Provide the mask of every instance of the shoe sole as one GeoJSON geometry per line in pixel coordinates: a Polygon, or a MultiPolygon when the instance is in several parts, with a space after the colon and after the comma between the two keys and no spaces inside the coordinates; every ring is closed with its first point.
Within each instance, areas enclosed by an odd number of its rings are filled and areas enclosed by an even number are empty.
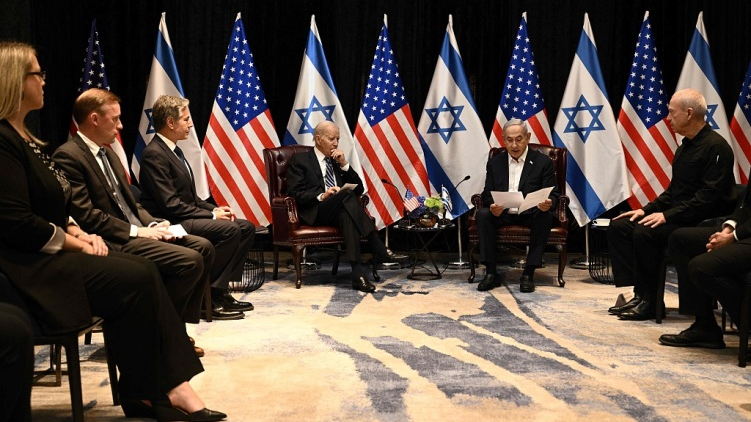
{"type": "Polygon", "coordinates": [[[702,342],[692,343],[678,343],[668,342],[661,340],[658,341],[663,345],[674,347],[698,348],[713,349],[723,349],[727,346],[724,343],[720,344],[721,343],[706,343],[702,342]]]}

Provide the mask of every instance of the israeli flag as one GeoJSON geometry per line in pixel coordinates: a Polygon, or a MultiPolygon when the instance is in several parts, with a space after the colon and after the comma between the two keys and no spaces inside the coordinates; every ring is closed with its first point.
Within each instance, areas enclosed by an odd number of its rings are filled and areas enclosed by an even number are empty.
{"type": "Polygon", "coordinates": [[[364,180],[360,160],[354,145],[353,137],[349,128],[331,76],[313,14],[311,18],[311,26],[306,47],[303,58],[295,99],[288,123],[286,132],[282,141],[283,146],[296,144],[314,146],[315,144],[313,133],[317,124],[323,121],[333,121],[339,128],[340,132],[339,149],[344,152],[350,165],[360,176],[364,180]]]}
{"type": "Polygon", "coordinates": [[[432,81],[418,125],[418,134],[424,153],[432,195],[437,193],[442,186],[451,187],[452,218],[460,216],[471,208],[471,196],[484,190],[485,170],[489,149],[489,145],[472,96],[453,30],[452,16],[449,14],[449,22],[432,81]],[[453,187],[464,180],[467,176],[471,177],[454,190],[453,187]]]}
{"type": "Polygon", "coordinates": [[[737,160],[737,156],[744,153],[733,141],[729,128],[729,124],[723,102],[720,96],[719,88],[711,57],[709,43],[703,20],[703,12],[700,11],[692,38],[677,85],[676,91],[689,88],[693,88],[704,95],[707,105],[706,122],[725,139],[734,150],[735,160],[734,171],[736,182],[740,182],[737,160]]]}
{"type": "Polygon", "coordinates": [[[628,198],[630,194],[624,155],[617,130],[616,122],[608,97],[598,58],[595,42],[587,14],[585,14],[584,26],[557,117],[555,121],[553,140],[555,147],[568,148],[567,175],[567,194],[571,201],[569,206],[579,225],[582,226],[628,198]]]}
{"type": "MultiPolygon", "coordinates": [[[[131,163],[131,169],[138,180],[140,168],[139,161],[143,150],[156,134],[152,124],[151,113],[154,102],[162,95],[170,95],[184,98],[184,93],[175,60],[166,24],[165,12],[162,12],[152,64],[149,76],[147,89],[140,120],[134,153],[131,163]]],[[[194,177],[197,195],[204,200],[210,196],[204,164],[202,160],[201,148],[195,128],[191,128],[188,139],[179,141],[179,145],[191,167],[194,177]]]]}

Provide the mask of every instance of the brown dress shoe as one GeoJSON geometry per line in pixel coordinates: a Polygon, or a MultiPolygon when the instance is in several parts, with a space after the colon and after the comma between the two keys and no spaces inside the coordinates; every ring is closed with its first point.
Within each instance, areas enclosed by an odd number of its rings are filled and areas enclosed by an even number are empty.
{"type": "Polygon", "coordinates": [[[205,354],[204,349],[200,348],[202,347],[194,346],[195,351],[197,356],[200,358],[200,357],[204,357],[205,354]]]}

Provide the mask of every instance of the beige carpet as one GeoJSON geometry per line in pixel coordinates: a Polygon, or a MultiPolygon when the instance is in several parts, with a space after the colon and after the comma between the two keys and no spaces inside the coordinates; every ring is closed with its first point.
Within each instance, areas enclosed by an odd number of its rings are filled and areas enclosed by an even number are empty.
{"type": "MultiPolygon", "coordinates": [[[[566,268],[566,288],[554,287],[555,257],[547,256],[548,267],[537,272],[537,292],[523,295],[518,288],[519,270],[506,270],[508,285],[486,293],[466,282],[468,271],[445,270],[441,281],[413,281],[406,278],[408,270],[382,271],[377,293],[368,296],[349,288],[349,265],[343,264],[337,277],[325,269],[305,273],[303,288],[295,290],[292,273],[285,270],[276,281],[268,280],[258,291],[237,297],[252,301],[257,308],[243,320],[206,323],[189,326],[188,331],[207,352],[202,361],[207,370],[190,382],[210,407],[228,413],[230,421],[452,421],[470,422],[492,420],[566,421],[577,420],[618,421],[735,421],[751,418],[751,368],[737,367],[737,336],[727,335],[725,350],[679,349],[660,346],[656,339],[663,333],[677,333],[691,322],[677,315],[674,279],[665,295],[670,314],[663,324],[619,321],[605,312],[619,293],[630,290],[594,282],[586,271],[566,268]]],[[[87,421],[124,421],[120,408],[112,405],[101,347],[101,335],[95,335],[92,346],[83,346],[83,391],[87,421]]],[[[32,403],[34,421],[62,421],[71,418],[66,382],[60,388],[34,387],[32,403]]],[[[37,366],[42,367],[46,350],[38,349],[37,366]]]]}

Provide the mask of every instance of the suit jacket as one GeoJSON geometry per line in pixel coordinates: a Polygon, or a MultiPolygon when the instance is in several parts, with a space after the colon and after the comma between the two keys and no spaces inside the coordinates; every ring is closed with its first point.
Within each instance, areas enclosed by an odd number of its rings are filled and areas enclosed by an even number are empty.
{"type": "MultiPolygon", "coordinates": [[[[324,192],[324,179],[314,148],[309,151],[293,155],[288,164],[286,176],[287,194],[295,198],[300,218],[307,224],[312,224],[316,219],[319,202],[317,197],[324,192]]],[[[360,196],[364,191],[364,186],[357,172],[350,166],[346,172],[334,163],[333,168],[337,186],[342,186],[346,183],[351,183],[359,185],[353,191],[360,196]]]]}
{"type": "MultiPolygon", "coordinates": [[[[527,154],[520,178],[519,189],[525,196],[532,192],[548,187],[554,187],[549,196],[553,203],[551,210],[555,208],[560,193],[557,188],[552,160],[546,155],[528,148],[527,154]]],[[[487,207],[493,203],[491,191],[509,191],[509,170],[508,163],[509,155],[508,151],[504,151],[489,160],[486,166],[486,179],[482,197],[483,205],[487,207]]],[[[525,213],[539,209],[535,207],[525,213]]]]}
{"type": "Polygon", "coordinates": [[[49,169],[47,164],[40,160],[19,134],[3,119],[0,123],[0,228],[0,270],[6,274],[13,285],[22,295],[27,304],[46,332],[50,332],[87,323],[91,317],[83,279],[75,264],[74,253],[62,252],[51,254],[39,252],[52,236],[55,229],[52,225],[63,228],[67,227],[68,209],[64,193],[59,182],[49,169]]]}
{"type": "Polygon", "coordinates": [[[140,163],[140,183],[142,191],[141,202],[144,208],[154,215],[169,220],[175,224],[188,219],[213,219],[212,211],[216,206],[199,198],[197,195],[193,179],[187,168],[161,138],[157,134],[143,151],[140,163]]]}
{"type": "MultiPolygon", "coordinates": [[[[60,146],[52,157],[66,173],[72,188],[71,203],[71,214],[82,229],[88,232],[98,234],[108,241],[120,245],[126,243],[130,238],[131,225],[120,208],[106,177],[93,154],[80,136],[76,136],[60,146]]],[[[145,227],[156,219],[137,203],[131,191],[120,160],[109,148],[105,148],[106,154],[120,187],[125,201],[145,227]]]]}
{"type": "Polygon", "coordinates": [[[751,194],[748,186],[746,186],[743,203],[733,213],[727,220],[732,220],[736,222],[735,235],[738,240],[748,239],[751,235],[751,194]]]}

